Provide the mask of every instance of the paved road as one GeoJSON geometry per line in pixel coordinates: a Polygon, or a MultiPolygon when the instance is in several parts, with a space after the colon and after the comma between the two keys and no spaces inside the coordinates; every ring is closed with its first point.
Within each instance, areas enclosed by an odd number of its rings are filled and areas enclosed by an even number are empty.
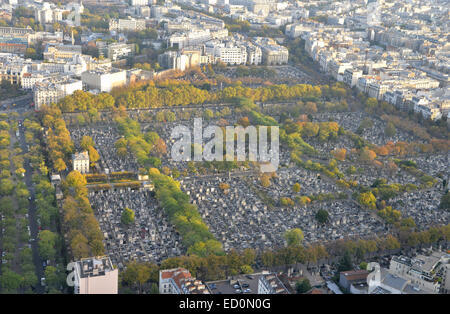
{"type": "MultiPolygon", "coordinates": [[[[29,203],[29,222],[31,238],[35,240],[31,242],[32,248],[33,258],[33,262],[34,262],[39,283],[36,288],[35,292],[41,294],[45,292],[44,287],[40,285],[40,280],[44,275],[43,262],[39,255],[38,250],[37,240],[38,236],[38,228],[36,212],[35,197],[35,191],[34,186],[32,180],[32,169],[29,160],[25,158],[24,167],[26,171],[25,176],[25,182],[30,193],[31,200],[29,203]]],[[[25,139],[25,129],[23,123],[19,128],[20,133],[19,140],[22,149],[24,153],[28,153],[27,145],[25,139]]]]}
{"type": "Polygon", "coordinates": [[[15,98],[7,99],[0,101],[0,108],[1,110],[10,111],[25,111],[30,109],[30,105],[33,101],[33,97],[32,93],[29,93],[29,94],[15,98]],[[15,104],[15,106],[11,105],[15,104]]]}

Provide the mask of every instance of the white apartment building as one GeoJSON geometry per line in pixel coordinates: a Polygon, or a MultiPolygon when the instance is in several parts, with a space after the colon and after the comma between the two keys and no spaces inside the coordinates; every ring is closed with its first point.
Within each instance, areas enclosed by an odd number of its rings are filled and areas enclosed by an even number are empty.
{"type": "Polygon", "coordinates": [[[417,288],[435,293],[439,292],[440,284],[434,278],[434,272],[440,264],[448,263],[448,255],[441,252],[433,252],[430,256],[418,255],[414,258],[409,258],[405,256],[394,256],[391,260],[389,268],[389,272],[393,274],[404,278],[408,280],[417,288]]]}
{"type": "Polygon", "coordinates": [[[428,103],[430,104],[414,104],[414,112],[421,114],[424,118],[432,120],[437,120],[441,118],[442,118],[442,114],[441,109],[439,105],[432,103],[428,103]]]}
{"type": "Polygon", "coordinates": [[[328,70],[332,77],[336,79],[338,81],[342,82],[345,71],[349,69],[354,69],[353,68],[352,64],[338,61],[336,60],[331,60],[328,65],[328,70]]]}
{"type": "Polygon", "coordinates": [[[233,65],[237,65],[246,64],[247,60],[247,50],[245,46],[241,45],[235,45],[235,43],[231,41],[223,42],[215,41],[211,41],[206,43],[205,47],[206,53],[214,57],[214,59],[219,59],[223,62],[227,64],[233,65]]]}
{"type": "Polygon", "coordinates": [[[261,276],[260,277],[258,281],[258,294],[286,294],[289,292],[288,291],[284,285],[276,275],[271,273],[269,274],[265,274],[261,276]]]}
{"type": "Polygon", "coordinates": [[[332,53],[328,51],[322,51],[319,55],[317,60],[319,63],[321,71],[326,72],[328,72],[328,66],[330,62],[332,59],[332,53]]]}
{"type": "Polygon", "coordinates": [[[404,111],[408,111],[410,108],[410,104],[413,96],[414,96],[412,92],[406,89],[398,89],[394,90],[386,91],[384,95],[383,96],[383,100],[387,102],[392,104],[399,109],[404,111]]]}
{"type": "Polygon", "coordinates": [[[126,84],[126,71],[117,69],[105,70],[98,69],[96,70],[88,71],[81,73],[81,78],[84,85],[91,89],[96,89],[102,92],[110,92],[114,87],[118,87],[126,84]]]}
{"type": "Polygon", "coordinates": [[[14,62],[6,64],[7,63],[3,64],[0,61],[0,82],[4,81],[8,81],[12,84],[21,85],[21,82],[23,77],[27,72],[27,67],[25,64],[18,62],[14,62]]]}
{"type": "Polygon", "coordinates": [[[114,44],[110,44],[107,48],[107,57],[113,61],[115,61],[122,58],[125,58],[134,54],[135,48],[134,44],[116,43],[114,44]]]}
{"type": "Polygon", "coordinates": [[[244,5],[240,5],[226,4],[225,8],[225,12],[231,15],[241,14],[245,14],[246,13],[246,9],[244,5]]]}
{"type": "Polygon", "coordinates": [[[147,6],[149,3],[149,1],[147,0],[131,0],[131,5],[134,6],[147,6]]]}
{"type": "Polygon", "coordinates": [[[217,48],[216,55],[222,62],[229,64],[236,65],[245,64],[247,60],[247,52],[245,48],[246,47],[223,47],[217,48]]]}
{"type": "Polygon", "coordinates": [[[62,43],[62,42],[64,38],[64,33],[62,32],[55,32],[51,33],[47,32],[37,32],[29,35],[28,40],[30,44],[35,44],[40,42],[41,41],[46,41],[54,43],[62,43]]]}
{"type": "Polygon", "coordinates": [[[73,154],[72,157],[73,166],[73,170],[79,171],[81,174],[89,173],[89,155],[87,151],[83,151],[83,152],[73,154]]]}
{"type": "Polygon", "coordinates": [[[152,5],[151,8],[151,17],[154,18],[161,18],[164,14],[168,13],[168,8],[163,6],[156,5],[152,5]]]}
{"type": "Polygon", "coordinates": [[[212,39],[224,39],[228,37],[229,33],[228,34],[228,29],[224,28],[223,29],[211,30],[210,29],[210,34],[212,39]]]}
{"type": "Polygon", "coordinates": [[[343,76],[343,82],[351,87],[357,86],[356,85],[357,83],[359,78],[362,77],[363,72],[361,71],[363,70],[359,70],[348,68],[349,69],[345,69],[343,76]]]}
{"type": "Polygon", "coordinates": [[[47,79],[40,82],[36,82],[33,89],[33,99],[36,111],[38,110],[44,105],[49,105],[52,103],[57,103],[61,99],[77,90],[82,90],[82,81],[66,77],[63,78],[59,77],[54,77],[56,78],[47,79]]]}
{"type": "Polygon", "coordinates": [[[253,43],[261,49],[262,53],[262,62],[266,65],[274,65],[287,64],[288,60],[289,53],[287,48],[283,46],[278,45],[273,39],[269,38],[264,38],[258,37],[254,39],[253,43]]]}
{"type": "Polygon", "coordinates": [[[114,269],[111,261],[108,256],[101,256],[99,257],[94,257],[81,259],[80,261],[76,262],[74,272],[75,277],[74,280],[74,294],[118,294],[118,269],[114,269]]]}
{"type": "Polygon", "coordinates": [[[413,89],[434,89],[438,88],[440,84],[439,81],[429,78],[424,78],[422,79],[416,79],[408,80],[406,84],[409,87],[413,89]]]}
{"type": "Polygon", "coordinates": [[[382,100],[385,92],[391,89],[391,84],[389,84],[382,82],[370,82],[368,86],[367,92],[369,96],[370,97],[375,98],[378,100],[382,100]]]}
{"type": "Polygon", "coordinates": [[[302,24],[288,24],[290,25],[286,25],[285,34],[287,36],[291,38],[296,38],[302,35],[303,33],[311,31],[313,29],[309,26],[306,26],[302,24]]]}
{"type": "Polygon", "coordinates": [[[80,76],[82,72],[83,72],[89,69],[89,67],[94,66],[98,62],[95,61],[89,56],[78,54],[74,54],[72,59],[64,61],[54,62],[45,62],[33,63],[31,67],[31,72],[38,72],[59,73],[74,74],[72,75],[80,76]]]}
{"type": "Polygon", "coordinates": [[[109,30],[112,31],[137,31],[144,30],[146,27],[146,23],[144,19],[136,19],[130,18],[128,19],[110,19],[109,24],[109,30]]]}
{"type": "Polygon", "coordinates": [[[318,61],[319,55],[316,53],[314,53],[318,51],[317,50],[325,47],[325,43],[322,39],[318,39],[312,36],[308,36],[305,40],[305,49],[308,54],[316,61],[318,61]]]}
{"type": "Polygon", "coordinates": [[[42,8],[36,8],[34,14],[35,12],[35,19],[41,24],[53,23],[58,22],[63,20],[63,18],[62,14],[63,10],[56,8],[51,8],[50,3],[44,2],[42,6],[42,8]]]}
{"type": "Polygon", "coordinates": [[[24,89],[33,89],[36,84],[41,82],[45,80],[48,77],[44,75],[37,73],[25,73],[22,77],[21,83],[21,87],[24,89]]]}
{"type": "Polygon", "coordinates": [[[189,60],[188,56],[177,51],[166,51],[166,52],[158,56],[158,63],[163,67],[167,69],[175,69],[183,71],[188,67],[189,60]]]}
{"type": "Polygon", "coordinates": [[[362,77],[358,79],[356,86],[358,90],[364,93],[368,93],[368,89],[370,84],[375,83],[378,81],[379,81],[379,77],[373,76],[363,75],[362,77]]]}
{"type": "Polygon", "coordinates": [[[40,110],[40,108],[44,105],[49,105],[52,103],[56,103],[61,99],[63,98],[62,93],[56,88],[49,88],[40,84],[36,84],[34,88],[33,96],[33,100],[35,107],[36,110],[40,110]]]}
{"type": "Polygon", "coordinates": [[[56,46],[49,46],[43,54],[44,60],[51,62],[65,62],[73,60],[75,56],[80,55],[82,54],[82,50],[81,46],[77,45],[60,45],[56,46]]]}
{"type": "Polygon", "coordinates": [[[195,29],[190,31],[181,33],[178,32],[171,35],[168,39],[168,46],[173,47],[177,47],[178,49],[182,49],[189,46],[195,46],[204,43],[212,39],[211,34],[209,29],[205,29],[201,30],[199,29],[195,29]]]}
{"type": "Polygon", "coordinates": [[[258,65],[262,63],[262,52],[261,48],[250,43],[247,43],[247,64],[252,65],[258,65]]]}

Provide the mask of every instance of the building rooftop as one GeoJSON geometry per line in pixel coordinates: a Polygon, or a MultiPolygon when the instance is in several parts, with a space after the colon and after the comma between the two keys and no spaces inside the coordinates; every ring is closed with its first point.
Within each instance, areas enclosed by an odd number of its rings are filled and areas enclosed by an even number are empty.
{"type": "Polygon", "coordinates": [[[382,281],[384,285],[388,286],[400,291],[404,291],[403,290],[408,282],[408,281],[398,276],[387,273],[383,280],[382,281]]]}
{"type": "Polygon", "coordinates": [[[212,294],[258,294],[258,286],[260,280],[266,280],[267,282],[273,289],[275,294],[288,294],[289,292],[280,280],[275,274],[271,273],[263,273],[265,272],[248,275],[243,275],[235,276],[226,280],[223,280],[207,282],[207,285],[212,294]]]}
{"type": "Polygon", "coordinates": [[[317,294],[321,295],[322,294],[326,294],[323,291],[317,288],[312,288],[311,290],[306,293],[307,294],[317,294]]]}
{"type": "Polygon", "coordinates": [[[179,288],[181,290],[186,294],[208,294],[210,293],[207,287],[203,282],[192,277],[190,272],[186,269],[182,268],[173,268],[175,269],[162,270],[160,276],[161,274],[161,279],[172,279],[179,288]]]}
{"type": "Polygon", "coordinates": [[[327,281],[326,283],[328,288],[329,289],[335,294],[343,294],[341,290],[339,288],[335,283],[331,281],[327,281]]]}
{"type": "Polygon", "coordinates": [[[76,153],[72,155],[73,162],[74,161],[85,161],[85,160],[89,161],[89,155],[87,151],[83,151],[83,152],[76,153]]]}
{"type": "Polygon", "coordinates": [[[439,261],[440,261],[441,257],[445,255],[445,253],[442,253],[436,252],[429,256],[422,255],[418,255],[413,259],[412,260],[413,264],[413,268],[418,269],[424,272],[429,273],[433,270],[439,261]]]}
{"type": "Polygon", "coordinates": [[[213,294],[241,294],[244,289],[250,289],[249,293],[256,294],[258,291],[258,282],[261,275],[242,275],[232,278],[234,279],[223,280],[217,281],[207,282],[207,286],[213,294]]]}
{"type": "Polygon", "coordinates": [[[375,288],[371,293],[372,294],[391,294],[391,292],[379,286],[375,288]]]}
{"type": "Polygon", "coordinates": [[[104,274],[111,271],[114,269],[110,259],[108,256],[97,256],[99,257],[94,257],[82,259],[79,261],[77,263],[80,273],[80,277],[83,278],[106,275],[104,274]]]}
{"type": "Polygon", "coordinates": [[[116,68],[103,67],[99,67],[94,70],[85,71],[82,75],[86,73],[90,74],[101,75],[110,74],[115,73],[122,72],[126,73],[126,70],[124,70],[116,68]]]}
{"type": "Polygon", "coordinates": [[[194,294],[210,294],[210,293],[207,287],[202,281],[194,279],[195,278],[190,278],[186,279],[182,279],[181,282],[181,287],[185,293],[194,294]]]}
{"type": "Polygon", "coordinates": [[[364,281],[366,280],[369,273],[367,270],[352,270],[354,271],[349,271],[341,272],[340,275],[346,277],[346,278],[349,282],[364,281]]]}

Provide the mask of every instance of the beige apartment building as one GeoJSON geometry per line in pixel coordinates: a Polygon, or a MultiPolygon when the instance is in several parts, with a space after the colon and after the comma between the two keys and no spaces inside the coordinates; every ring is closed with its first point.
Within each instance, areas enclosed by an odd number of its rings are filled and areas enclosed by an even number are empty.
{"type": "Polygon", "coordinates": [[[118,294],[118,269],[114,269],[111,261],[108,256],[102,256],[98,257],[94,257],[82,259],[76,263],[74,272],[75,276],[74,294],[118,294]]]}
{"type": "Polygon", "coordinates": [[[89,172],[89,155],[87,151],[83,151],[83,152],[73,154],[72,156],[73,166],[73,170],[79,171],[80,173],[84,174],[89,172]]]}

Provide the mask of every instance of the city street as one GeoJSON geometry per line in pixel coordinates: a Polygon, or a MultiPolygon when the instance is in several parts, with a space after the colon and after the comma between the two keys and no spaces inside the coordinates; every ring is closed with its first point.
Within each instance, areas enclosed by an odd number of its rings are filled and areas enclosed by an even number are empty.
{"type": "MultiPolygon", "coordinates": [[[[44,273],[43,264],[38,251],[38,227],[36,214],[35,197],[35,191],[32,180],[32,169],[29,160],[25,158],[24,166],[26,171],[25,176],[25,182],[29,191],[31,200],[29,202],[29,223],[31,235],[31,238],[35,240],[31,242],[33,256],[33,260],[35,265],[36,271],[36,275],[40,283],[36,286],[36,293],[44,293],[45,291],[44,287],[40,285],[41,278],[44,277],[44,273]]],[[[27,144],[25,140],[25,129],[23,125],[24,124],[20,124],[19,131],[20,132],[19,139],[20,144],[22,149],[24,153],[28,153],[28,149],[27,144]]]]}

